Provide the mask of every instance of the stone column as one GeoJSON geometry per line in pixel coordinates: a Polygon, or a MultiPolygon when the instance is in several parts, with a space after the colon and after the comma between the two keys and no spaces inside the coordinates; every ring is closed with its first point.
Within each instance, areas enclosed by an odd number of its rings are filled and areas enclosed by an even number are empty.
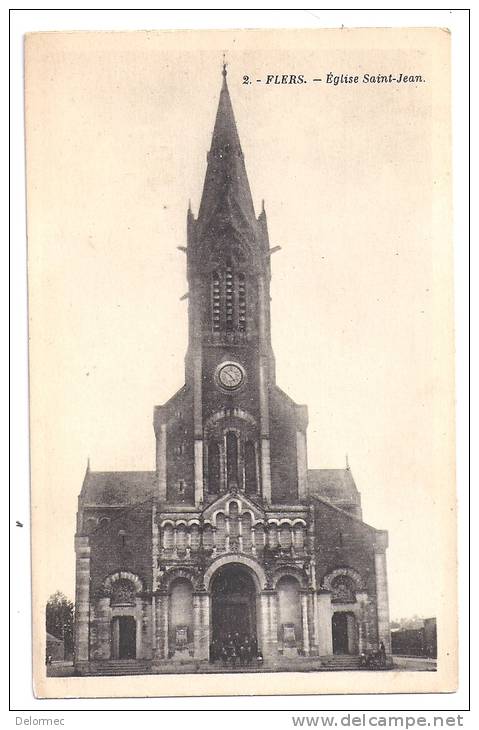
{"type": "Polygon", "coordinates": [[[369,649],[367,645],[367,634],[365,629],[367,617],[367,607],[368,597],[366,591],[356,591],[356,600],[359,606],[359,610],[356,615],[358,634],[358,650],[360,654],[364,652],[366,653],[369,649]]]}
{"type": "Polygon", "coordinates": [[[155,661],[164,661],[168,659],[168,604],[169,598],[166,590],[160,590],[156,592],[155,602],[156,606],[156,618],[155,622],[156,634],[156,640],[153,653],[155,661]]]}
{"type": "Polygon", "coordinates": [[[203,439],[197,438],[195,436],[194,449],[194,456],[195,460],[194,463],[195,485],[195,505],[198,507],[203,500],[203,439]]]}
{"type": "Polygon", "coordinates": [[[376,585],[377,609],[378,633],[378,642],[383,641],[388,655],[391,655],[391,644],[389,614],[388,589],[387,578],[386,550],[388,543],[388,533],[385,531],[377,531],[375,537],[374,554],[376,585]]]}
{"type": "Polygon", "coordinates": [[[310,650],[310,637],[309,633],[308,612],[308,596],[307,592],[301,592],[301,606],[302,628],[302,635],[303,653],[305,656],[309,656],[310,650]]]}
{"type": "Polygon", "coordinates": [[[166,501],[167,495],[167,470],[166,447],[167,436],[166,431],[166,423],[160,422],[159,431],[157,437],[157,461],[158,483],[158,497],[160,501],[166,501]]]}
{"type": "Polygon", "coordinates": [[[194,405],[193,409],[194,421],[194,474],[195,486],[194,490],[195,504],[198,507],[203,500],[203,433],[202,410],[202,364],[201,349],[198,349],[193,360],[194,371],[193,376],[194,383],[193,387],[194,391],[194,405]]]}
{"type": "Polygon", "coordinates": [[[120,636],[119,627],[119,617],[115,617],[112,623],[112,647],[111,656],[114,660],[119,658],[119,640],[120,636]]]}
{"type": "Polygon", "coordinates": [[[273,657],[277,655],[278,641],[277,637],[278,635],[278,607],[277,592],[275,591],[269,594],[270,618],[270,638],[271,648],[270,650],[273,657]]]}
{"type": "Polygon", "coordinates": [[[299,501],[304,501],[307,497],[307,454],[306,433],[299,430],[296,433],[297,464],[298,495],[299,501]]]}
{"type": "Polygon", "coordinates": [[[89,661],[89,629],[90,607],[90,550],[88,536],[76,536],[75,541],[76,563],[76,584],[75,607],[75,665],[77,669],[89,661]]]}
{"type": "Polygon", "coordinates": [[[135,621],[136,623],[136,658],[138,659],[142,658],[143,646],[143,600],[137,596],[136,601],[135,621]]]}
{"type": "Polygon", "coordinates": [[[155,591],[158,586],[158,569],[160,550],[160,533],[157,520],[157,510],[156,505],[153,501],[152,508],[152,590],[155,591]]]}
{"type": "Polygon", "coordinates": [[[265,501],[269,504],[271,504],[271,478],[270,455],[270,446],[269,437],[261,437],[261,463],[262,485],[262,495],[265,501]]]}
{"type": "Polygon", "coordinates": [[[98,618],[98,626],[97,639],[98,643],[97,654],[94,658],[99,659],[111,659],[111,632],[110,609],[110,600],[107,596],[99,599],[97,604],[98,618]]]}
{"type": "Polygon", "coordinates": [[[318,652],[320,656],[325,656],[333,654],[332,641],[332,617],[331,594],[329,591],[321,589],[317,593],[317,606],[318,612],[317,616],[318,634],[318,652]]]}
{"type": "Polygon", "coordinates": [[[150,659],[153,654],[154,636],[152,633],[152,626],[156,620],[153,618],[154,610],[154,603],[153,596],[145,596],[142,600],[141,627],[142,631],[141,654],[139,658],[150,659]]]}
{"type": "Polygon", "coordinates": [[[315,591],[309,589],[307,599],[308,597],[308,619],[310,635],[310,655],[317,655],[317,624],[315,618],[316,600],[317,596],[315,591]]]}
{"type": "Polygon", "coordinates": [[[156,658],[157,654],[157,638],[156,623],[157,619],[156,600],[156,596],[154,592],[152,592],[151,605],[151,622],[150,626],[151,648],[151,655],[152,659],[156,658]]]}
{"type": "Polygon", "coordinates": [[[193,623],[194,645],[194,658],[200,660],[208,660],[209,656],[209,594],[204,591],[193,593],[193,623]]]}
{"type": "Polygon", "coordinates": [[[243,533],[242,526],[243,528],[242,520],[242,516],[240,515],[238,519],[238,537],[239,553],[243,552],[243,533]]]}
{"type": "Polygon", "coordinates": [[[271,503],[271,475],[270,452],[269,429],[269,356],[266,321],[266,300],[265,285],[263,277],[259,277],[258,281],[259,293],[259,335],[260,343],[259,376],[260,421],[261,441],[261,467],[262,495],[267,503],[271,503]]]}
{"type": "Polygon", "coordinates": [[[262,634],[262,638],[261,647],[265,663],[271,664],[277,656],[277,592],[271,589],[266,589],[261,594],[262,634]]]}
{"type": "Polygon", "coordinates": [[[176,558],[178,557],[178,539],[177,541],[178,536],[178,532],[176,522],[173,526],[173,557],[176,558]]]}
{"type": "Polygon", "coordinates": [[[225,552],[229,552],[230,548],[230,521],[229,514],[225,514],[225,552]]]}
{"type": "Polygon", "coordinates": [[[318,654],[320,653],[319,648],[319,641],[320,643],[319,634],[319,613],[318,598],[318,594],[315,589],[312,595],[312,618],[314,634],[314,643],[316,650],[318,654]]]}
{"type": "Polygon", "coordinates": [[[270,592],[264,590],[260,595],[261,617],[261,623],[262,635],[258,643],[263,654],[264,661],[267,662],[271,660],[271,625],[269,603],[270,592]]]}

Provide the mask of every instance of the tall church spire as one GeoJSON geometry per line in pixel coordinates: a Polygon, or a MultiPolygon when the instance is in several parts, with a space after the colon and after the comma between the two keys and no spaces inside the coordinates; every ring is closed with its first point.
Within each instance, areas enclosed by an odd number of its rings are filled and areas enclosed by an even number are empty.
{"type": "Polygon", "coordinates": [[[256,225],[256,218],[242,151],[227,82],[226,64],[223,63],[222,75],[223,79],[210,150],[208,154],[208,164],[198,218],[198,222],[201,229],[226,222],[226,220],[242,228],[247,224],[254,229],[256,225]]]}

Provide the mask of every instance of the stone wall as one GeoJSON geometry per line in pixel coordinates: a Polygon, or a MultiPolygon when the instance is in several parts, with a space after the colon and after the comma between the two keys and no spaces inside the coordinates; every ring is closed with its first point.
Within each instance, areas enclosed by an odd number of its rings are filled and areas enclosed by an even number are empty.
{"type": "Polygon", "coordinates": [[[362,577],[365,589],[370,597],[375,597],[376,593],[375,564],[375,554],[374,550],[376,530],[360,521],[319,500],[314,500],[315,518],[315,550],[318,580],[321,585],[325,576],[336,568],[343,566],[356,570],[362,577]]]}
{"type": "Polygon", "coordinates": [[[272,493],[271,500],[273,504],[280,503],[292,504],[298,500],[298,482],[296,440],[296,406],[290,398],[277,389],[272,389],[270,395],[270,448],[272,493]]]}
{"type": "Polygon", "coordinates": [[[119,510],[110,508],[99,511],[103,517],[107,516],[108,522],[100,526],[89,536],[91,552],[91,590],[94,595],[100,592],[105,578],[118,571],[128,571],[140,577],[146,590],[152,585],[152,529],[151,504],[145,504],[119,510]]]}

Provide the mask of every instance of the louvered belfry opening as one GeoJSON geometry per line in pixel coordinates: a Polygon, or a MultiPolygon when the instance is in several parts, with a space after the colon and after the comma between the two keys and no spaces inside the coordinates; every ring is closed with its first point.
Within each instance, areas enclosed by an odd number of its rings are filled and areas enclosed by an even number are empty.
{"type": "Polygon", "coordinates": [[[247,332],[247,290],[245,273],[237,272],[233,263],[229,259],[223,269],[213,271],[211,278],[211,326],[213,333],[226,332],[247,332]]]}

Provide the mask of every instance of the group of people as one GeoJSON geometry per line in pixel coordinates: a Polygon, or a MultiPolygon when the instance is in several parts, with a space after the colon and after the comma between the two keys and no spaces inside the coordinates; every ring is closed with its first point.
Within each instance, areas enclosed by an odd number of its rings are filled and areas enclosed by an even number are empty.
{"type": "Polygon", "coordinates": [[[227,634],[214,638],[210,646],[210,662],[221,661],[224,666],[230,666],[234,668],[238,665],[243,667],[249,665],[254,660],[260,664],[263,662],[263,655],[258,647],[256,637],[246,635],[242,635],[238,632],[229,632],[227,634]]]}
{"type": "Polygon", "coordinates": [[[385,645],[383,641],[380,641],[378,650],[367,654],[363,652],[360,656],[360,667],[363,668],[375,669],[382,668],[386,667],[387,662],[387,658],[385,645]]]}

